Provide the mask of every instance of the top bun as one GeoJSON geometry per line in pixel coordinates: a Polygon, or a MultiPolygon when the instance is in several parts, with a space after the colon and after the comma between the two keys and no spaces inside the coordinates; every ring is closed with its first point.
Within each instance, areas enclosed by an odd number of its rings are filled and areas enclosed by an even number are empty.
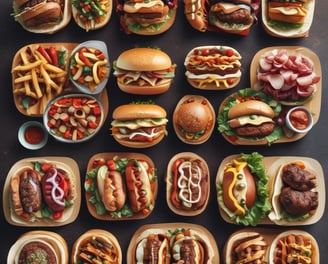
{"type": "Polygon", "coordinates": [[[113,119],[124,120],[132,120],[142,118],[165,118],[166,116],[166,111],[161,106],[153,104],[128,104],[119,106],[116,109],[115,108],[112,115],[113,119]]]}
{"type": "Polygon", "coordinates": [[[124,51],[117,59],[116,64],[117,67],[125,70],[138,71],[149,71],[162,70],[170,68],[172,64],[170,57],[164,52],[158,49],[152,48],[135,48],[124,51]]]}
{"type": "Polygon", "coordinates": [[[238,104],[230,109],[228,113],[228,118],[231,119],[236,118],[242,116],[253,114],[262,115],[268,117],[273,118],[275,114],[272,108],[267,104],[261,101],[257,100],[250,100],[238,104]]]}

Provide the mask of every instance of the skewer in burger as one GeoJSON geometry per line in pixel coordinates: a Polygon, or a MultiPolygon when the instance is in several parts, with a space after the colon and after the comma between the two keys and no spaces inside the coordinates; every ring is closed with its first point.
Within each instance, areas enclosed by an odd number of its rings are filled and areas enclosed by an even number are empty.
{"type": "Polygon", "coordinates": [[[173,114],[173,125],[175,132],[177,136],[181,141],[185,143],[194,145],[201,144],[207,141],[211,135],[213,131],[215,123],[215,113],[213,108],[211,104],[205,97],[196,95],[187,95],[183,97],[178,102],[173,114]]]}
{"type": "Polygon", "coordinates": [[[13,0],[13,7],[15,20],[19,22],[23,28],[31,32],[38,33],[46,33],[51,34],[56,32],[65,27],[69,22],[71,18],[71,2],[67,0],[13,0]]]}
{"type": "Polygon", "coordinates": [[[178,0],[133,0],[116,0],[116,9],[119,16],[120,20],[121,29],[128,34],[132,33],[140,35],[157,35],[163,33],[171,28],[175,20],[178,4],[178,0]]]}
{"type": "Polygon", "coordinates": [[[218,171],[217,180],[217,197],[220,210],[224,213],[223,216],[234,223],[249,226],[247,225],[255,226],[268,212],[271,208],[271,205],[269,201],[269,193],[267,188],[268,178],[264,167],[262,163],[263,156],[256,152],[249,154],[242,154],[224,165],[222,170],[218,171]]]}
{"type": "Polygon", "coordinates": [[[166,92],[170,87],[173,81],[176,66],[172,63],[168,54],[157,48],[151,48],[133,48],[122,52],[114,63],[114,74],[117,78],[117,84],[121,90],[127,93],[149,95],[160,94],[166,92]]]}
{"type": "Polygon", "coordinates": [[[218,119],[218,129],[227,140],[232,144],[249,145],[269,145],[283,136],[283,131],[281,127],[276,124],[276,118],[281,111],[281,105],[277,102],[262,92],[257,91],[253,89],[248,88],[240,90],[236,93],[226,98],[221,105],[219,109],[218,119]]]}
{"type": "Polygon", "coordinates": [[[168,121],[166,117],[167,115],[165,109],[158,105],[151,103],[152,104],[144,103],[132,103],[119,106],[114,110],[112,116],[113,120],[111,123],[111,129],[114,139],[121,145],[133,148],[145,148],[153,146],[159,143],[164,137],[167,134],[166,125],[168,121]]]}
{"type": "Polygon", "coordinates": [[[194,88],[209,90],[216,90],[229,89],[234,87],[239,83],[241,75],[241,56],[238,51],[230,47],[224,46],[202,46],[192,49],[187,55],[184,64],[186,68],[186,74],[187,80],[194,88]]]}
{"type": "Polygon", "coordinates": [[[119,243],[114,235],[107,231],[100,229],[91,229],[81,235],[74,243],[72,248],[71,259],[71,263],[103,263],[122,264],[122,254],[121,249],[119,243]]]}

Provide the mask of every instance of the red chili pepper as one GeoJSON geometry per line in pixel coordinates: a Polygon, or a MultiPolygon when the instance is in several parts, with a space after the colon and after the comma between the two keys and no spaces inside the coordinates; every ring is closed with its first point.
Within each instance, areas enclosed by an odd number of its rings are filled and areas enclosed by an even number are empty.
{"type": "Polygon", "coordinates": [[[81,108],[82,106],[82,98],[74,98],[72,102],[72,105],[76,108],[81,108]]]}
{"type": "Polygon", "coordinates": [[[84,54],[82,53],[87,51],[86,47],[82,47],[79,51],[79,56],[82,61],[87,65],[85,66],[92,67],[93,65],[89,60],[88,58],[83,55],[84,54]]]}
{"type": "Polygon", "coordinates": [[[144,215],[148,215],[150,211],[148,208],[144,208],[142,211],[143,216],[144,215]]]}
{"type": "Polygon", "coordinates": [[[67,197],[69,190],[69,184],[67,180],[62,176],[59,174],[58,173],[57,178],[59,175],[59,186],[64,192],[64,197],[67,197]]]}
{"type": "Polygon", "coordinates": [[[51,58],[44,47],[40,45],[39,45],[37,49],[40,53],[47,61],[47,62],[51,64],[53,63],[51,58]]]}
{"type": "Polygon", "coordinates": [[[88,127],[91,128],[95,129],[96,128],[98,127],[98,124],[94,122],[89,121],[88,123],[88,127]]]}
{"type": "Polygon", "coordinates": [[[69,139],[71,139],[72,135],[69,129],[67,130],[66,130],[64,134],[64,138],[69,139]]]}
{"type": "Polygon", "coordinates": [[[47,50],[51,58],[52,62],[53,65],[58,67],[59,66],[58,59],[58,55],[56,49],[53,47],[49,47],[49,49],[47,50]]]}
{"type": "Polygon", "coordinates": [[[82,139],[84,135],[83,136],[83,132],[79,130],[77,130],[77,137],[78,139],[82,139]]]}

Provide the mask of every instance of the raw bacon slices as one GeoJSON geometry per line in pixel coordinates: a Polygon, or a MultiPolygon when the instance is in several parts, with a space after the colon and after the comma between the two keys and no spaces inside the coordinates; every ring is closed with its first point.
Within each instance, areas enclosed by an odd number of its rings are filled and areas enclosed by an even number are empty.
{"type": "Polygon", "coordinates": [[[321,77],[316,74],[313,70],[313,62],[307,57],[301,54],[288,54],[287,50],[283,49],[275,49],[261,56],[259,63],[259,69],[257,75],[257,79],[260,81],[262,90],[271,96],[275,99],[281,101],[281,100],[294,101],[303,100],[311,96],[315,91],[315,84],[319,82],[321,77]]]}

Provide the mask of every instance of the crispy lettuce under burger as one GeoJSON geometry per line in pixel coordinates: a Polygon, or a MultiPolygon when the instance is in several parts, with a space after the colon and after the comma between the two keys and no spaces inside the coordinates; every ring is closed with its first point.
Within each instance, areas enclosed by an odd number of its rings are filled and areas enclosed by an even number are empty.
{"type": "MultiPolygon", "coordinates": [[[[243,213],[232,212],[227,206],[224,201],[223,188],[223,179],[217,182],[216,186],[217,190],[217,197],[218,203],[222,210],[227,213],[230,219],[237,224],[248,226],[254,226],[258,224],[260,220],[264,218],[266,214],[270,211],[271,205],[269,199],[269,192],[267,188],[268,178],[265,168],[262,163],[263,157],[262,155],[256,152],[249,154],[242,154],[232,162],[243,163],[247,163],[247,167],[251,174],[254,178],[256,190],[255,191],[255,199],[253,203],[250,207],[246,207],[246,203],[238,205],[243,207],[243,213]]],[[[227,168],[228,167],[234,166],[230,164],[227,164],[227,168]]],[[[237,173],[237,177],[240,177],[238,171],[237,173]]]]}
{"type": "Polygon", "coordinates": [[[246,88],[238,91],[225,99],[225,100],[220,107],[217,119],[219,132],[230,142],[234,144],[266,144],[270,145],[275,141],[283,137],[283,128],[275,124],[275,119],[281,111],[281,105],[276,101],[262,92],[250,88],[246,88]],[[250,108],[238,109],[238,122],[234,122],[236,121],[235,113],[237,115],[236,106],[241,105],[246,103],[249,104],[249,101],[252,101],[252,109],[250,108]],[[267,111],[271,106],[270,113],[267,111]],[[231,111],[234,107],[235,109],[231,111]]]}

